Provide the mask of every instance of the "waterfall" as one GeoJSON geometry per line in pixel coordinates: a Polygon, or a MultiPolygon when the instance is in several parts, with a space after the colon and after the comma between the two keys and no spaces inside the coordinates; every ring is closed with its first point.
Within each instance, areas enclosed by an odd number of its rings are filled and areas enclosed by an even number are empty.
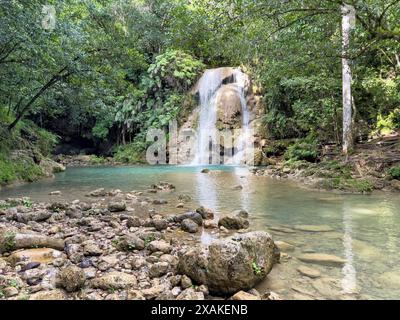
{"type": "Polygon", "coordinates": [[[217,117],[217,99],[222,87],[227,84],[234,85],[235,89],[240,100],[242,117],[242,130],[235,144],[236,148],[236,152],[227,164],[243,164],[245,161],[245,154],[246,142],[249,141],[249,127],[250,117],[245,97],[245,89],[246,75],[240,69],[220,68],[207,70],[200,79],[198,83],[199,100],[200,104],[198,128],[197,133],[197,147],[195,156],[192,164],[198,165],[219,164],[219,149],[218,132],[216,127],[217,117]]]}

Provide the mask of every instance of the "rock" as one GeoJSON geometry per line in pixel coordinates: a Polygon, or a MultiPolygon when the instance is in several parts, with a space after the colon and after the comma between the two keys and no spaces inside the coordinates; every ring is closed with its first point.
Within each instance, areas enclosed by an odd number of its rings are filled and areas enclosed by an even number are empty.
{"type": "Polygon", "coordinates": [[[243,188],[243,186],[241,185],[237,185],[232,188],[234,190],[242,190],[243,188]]]}
{"type": "Polygon", "coordinates": [[[217,229],[218,227],[217,223],[213,221],[207,220],[205,221],[204,222],[204,228],[209,229],[217,229]]]}
{"type": "Polygon", "coordinates": [[[333,255],[320,253],[310,253],[308,254],[304,254],[298,257],[299,260],[304,262],[322,265],[326,266],[341,267],[347,262],[343,259],[339,257],[333,255]]]}
{"type": "Polygon", "coordinates": [[[192,288],[188,288],[183,291],[177,296],[176,300],[204,300],[204,294],[201,292],[197,292],[192,288]]]}
{"type": "Polygon", "coordinates": [[[181,255],[178,267],[179,272],[188,276],[198,283],[206,285],[212,294],[233,294],[241,290],[247,290],[253,287],[264,278],[271,270],[274,263],[274,243],[270,235],[265,232],[250,232],[248,233],[213,242],[207,248],[199,245],[181,255]]]}
{"type": "Polygon", "coordinates": [[[184,275],[183,275],[181,279],[181,286],[184,290],[185,289],[192,287],[192,281],[188,276],[184,275]]]}
{"type": "Polygon", "coordinates": [[[164,205],[168,203],[166,200],[162,199],[154,199],[152,202],[152,204],[159,205],[164,205]]]}
{"type": "Polygon", "coordinates": [[[74,206],[66,210],[66,216],[67,216],[72,219],[78,219],[82,218],[83,215],[81,210],[74,206]]]}
{"type": "Polygon", "coordinates": [[[189,219],[185,219],[181,222],[181,226],[182,230],[183,230],[190,233],[196,233],[198,230],[198,224],[196,224],[193,220],[189,219]]]}
{"type": "Polygon", "coordinates": [[[159,190],[164,191],[170,191],[175,189],[175,186],[172,184],[168,182],[161,181],[157,184],[153,184],[151,187],[151,189],[159,190]]]}
{"type": "Polygon", "coordinates": [[[210,171],[210,169],[204,168],[206,169],[202,169],[201,172],[202,173],[209,173],[210,171]]]}
{"type": "Polygon", "coordinates": [[[196,208],[196,212],[200,214],[201,215],[203,219],[213,219],[214,217],[214,212],[210,209],[206,208],[202,206],[197,209],[196,208]]]}
{"type": "Polygon", "coordinates": [[[139,250],[143,250],[145,247],[145,242],[134,234],[129,234],[120,238],[117,246],[119,250],[126,251],[139,250]]]}
{"type": "Polygon", "coordinates": [[[306,266],[299,266],[297,269],[297,271],[302,275],[311,278],[319,278],[321,274],[320,271],[306,266]]]}
{"type": "Polygon", "coordinates": [[[49,193],[49,195],[54,196],[58,196],[62,194],[61,191],[53,191],[49,193]]]}
{"type": "Polygon", "coordinates": [[[238,209],[240,210],[236,210],[231,213],[232,215],[242,218],[247,219],[249,215],[247,211],[246,210],[238,209]]]}
{"type": "Polygon", "coordinates": [[[233,300],[240,300],[238,301],[245,300],[261,300],[261,298],[260,297],[243,291],[239,291],[230,298],[233,300]]]}
{"type": "Polygon", "coordinates": [[[48,219],[52,216],[52,213],[46,210],[38,210],[40,211],[26,212],[18,212],[15,217],[15,220],[22,223],[27,223],[30,221],[34,221],[39,222],[44,221],[48,219]]]}
{"type": "Polygon", "coordinates": [[[1,258],[0,259],[0,270],[5,269],[7,266],[7,261],[5,259],[1,258]]]}
{"type": "Polygon", "coordinates": [[[326,225],[297,225],[293,227],[296,230],[308,232],[325,232],[334,231],[334,229],[326,225]]]}
{"type": "Polygon", "coordinates": [[[156,278],[160,277],[168,272],[169,266],[170,265],[166,262],[158,262],[154,264],[153,264],[150,269],[149,272],[149,276],[152,278],[156,278]]]}
{"type": "Polygon", "coordinates": [[[108,204],[108,210],[111,212],[121,212],[126,210],[126,203],[122,201],[113,201],[108,204]]]}
{"type": "Polygon", "coordinates": [[[90,240],[83,242],[83,254],[86,256],[100,256],[103,252],[94,241],[90,240]]]}
{"type": "Polygon", "coordinates": [[[140,290],[128,290],[127,295],[127,300],[146,300],[146,299],[140,290]]]}
{"type": "Polygon", "coordinates": [[[176,206],[176,208],[184,208],[184,203],[178,203],[176,206]]]}
{"type": "Polygon", "coordinates": [[[249,223],[246,219],[236,216],[230,215],[226,215],[218,221],[218,225],[224,227],[229,230],[235,229],[233,230],[245,229],[249,227],[249,223]]]}
{"type": "Polygon", "coordinates": [[[189,202],[193,199],[192,198],[190,195],[186,194],[179,194],[178,196],[178,200],[182,202],[189,202]]]}
{"type": "Polygon", "coordinates": [[[138,227],[142,226],[143,223],[141,219],[135,216],[133,217],[129,217],[127,220],[127,227],[129,228],[134,227],[138,227]]]}
{"type": "Polygon", "coordinates": [[[2,290],[2,291],[5,297],[8,298],[18,295],[19,292],[17,288],[13,287],[7,287],[3,289],[2,290]]]}
{"type": "Polygon", "coordinates": [[[171,245],[165,241],[163,240],[155,240],[149,243],[148,248],[151,252],[155,252],[159,251],[165,253],[170,253],[172,249],[171,245]]]}
{"type": "Polygon", "coordinates": [[[110,272],[100,277],[96,278],[91,281],[91,287],[106,290],[113,290],[124,289],[136,286],[137,282],[135,275],[128,274],[121,272],[110,272]]]}
{"type": "Polygon", "coordinates": [[[197,223],[200,227],[203,223],[203,219],[201,215],[199,213],[195,212],[189,212],[185,213],[175,216],[174,219],[175,222],[180,223],[184,220],[186,219],[190,219],[197,223]]]}
{"type": "Polygon", "coordinates": [[[94,190],[89,193],[89,196],[96,197],[102,197],[106,196],[107,193],[106,192],[104,188],[101,188],[94,190]]]}
{"type": "Polygon", "coordinates": [[[279,250],[283,252],[287,252],[294,251],[295,247],[292,245],[283,241],[275,241],[275,245],[279,248],[279,250]]]}
{"type": "Polygon", "coordinates": [[[168,226],[168,222],[164,219],[153,219],[152,224],[154,228],[158,231],[160,231],[166,229],[168,226]]]}
{"type": "Polygon", "coordinates": [[[53,289],[55,290],[45,291],[41,291],[34,294],[30,296],[29,300],[66,300],[66,295],[63,290],[59,289],[53,289]]]}
{"type": "Polygon", "coordinates": [[[64,250],[65,243],[63,240],[49,237],[40,234],[26,233],[15,233],[9,230],[9,231],[5,230],[4,232],[0,232],[0,253],[5,252],[14,251],[19,249],[36,248],[52,248],[58,250],[64,250]]]}
{"type": "Polygon", "coordinates": [[[64,288],[67,292],[73,292],[77,291],[82,288],[86,280],[86,276],[84,271],[80,268],[75,266],[70,266],[61,270],[59,274],[59,282],[60,286],[64,288]]]}
{"type": "Polygon", "coordinates": [[[150,288],[141,290],[142,295],[147,299],[147,300],[156,298],[158,296],[168,289],[167,287],[166,289],[166,285],[155,285],[150,288]]]}
{"type": "Polygon", "coordinates": [[[36,249],[30,249],[19,251],[14,252],[8,257],[8,261],[14,265],[20,262],[27,262],[43,264],[47,264],[51,262],[55,259],[61,257],[62,252],[49,248],[40,248],[36,249]]]}

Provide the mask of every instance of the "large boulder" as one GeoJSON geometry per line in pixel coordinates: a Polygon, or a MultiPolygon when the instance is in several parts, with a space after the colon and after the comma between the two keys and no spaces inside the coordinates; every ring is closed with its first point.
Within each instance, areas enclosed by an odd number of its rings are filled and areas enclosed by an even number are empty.
{"type": "Polygon", "coordinates": [[[241,128],[243,122],[242,119],[242,107],[241,100],[237,85],[233,84],[222,85],[218,91],[216,97],[217,112],[218,116],[217,125],[218,129],[230,129],[241,128]]]}
{"type": "Polygon", "coordinates": [[[230,295],[242,290],[247,290],[254,287],[258,283],[271,271],[275,260],[274,250],[275,246],[271,237],[268,233],[257,231],[235,236],[222,240],[218,240],[212,243],[207,247],[199,245],[181,255],[178,267],[178,271],[182,274],[186,275],[199,284],[203,284],[207,286],[212,294],[219,295],[230,295]]]}

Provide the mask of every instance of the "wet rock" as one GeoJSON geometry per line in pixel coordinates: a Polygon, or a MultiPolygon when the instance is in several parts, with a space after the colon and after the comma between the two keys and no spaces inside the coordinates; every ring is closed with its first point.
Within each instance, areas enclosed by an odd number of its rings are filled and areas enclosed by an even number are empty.
{"type": "Polygon", "coordinates": [[[248,233],[213,242],[209,247],[204,247],[199,245],[181,255],[178,267],[179,272],[188,276],[199,284],[207,285],[211,293],[218,294],[232,294],[242,290],[247,290],[253,287],[264,278],[271,270],[274,263],[274,244],[269,234],[264,232],[250,232],[248,233]]]}
{"type": "Polygon", "coordinates": [[[89,196],[96,197],[102,197],[106,196],[107,193],[106,192],[104,188],[101,188],[94,190],[89,193],[89,196]]]}
{"type": "Polygon", "coordinates": [[[213,219],[214,217],[214,212],[210,209],[206,208],[202,206],[197,209],[196,208],[196,212],[200,214],[201,215],[203,219],[213,219]]]}
{"type": "Polygon", "coordinates": [[[231,213],[232,215],[242,218],[247,219],[249,215],[247,211],[242,209],[238,209],[240,210],[236,210],[231,213]]]}
{"type": "Polygon", "coordinates": [[[137,236],[133,234],[129,234],[120,238],[117,245],[118,249],[123,251],[142,250],[145,248],[145,242],[137,236]]]}
{"type": "Polygon", "coordinates": [[[86,276],[84,271],[80,268],[75,266],[70,266],[61,270],[59,274],[59,285],[64,288],[67,292],[73,292],[77,291],[82,288],[86,280],[86,276]]]}
{"type": "Polygon", "coordinates": [[[155,252],[159,251],[165,253],[170,253],[172,249],[172,247],[170,244],[163,240],[156,240],[149,243],[148,248],[151,252],[155,252]]]}
{"type": "Polygon", "coordinates": [[[218,228],[218,224],[215,222],[213,221],[207,220],[205,221],[204,222],[204,228],[209,229],[216,229],[218,228]]]}
{"type": "Polygon", "coordinates": [[[49,195],[54,196],[60,196],[62,194],[61,191],[53,191],[49,193],[49,195]]]}
{"type": "Polygon", "coordinates": [[[175,216],[174,219],[175,222],[180,223],[184,220],[186,219],[190,219],[192,220],[200,226],[203,224],[203,219],[201,215],[199,213],[195,212],[189,212],[185,213],[175,216]]]}
{"type": "Polygon", "coordinates": [[[310,253],[308,254],[304,254],[298,257],[299,260],[304,262],[316,264],[320,265],[338,267],[342,267],[346,262],[347,261],[339,257],[333,255],[320,253],[310,253]]]}
{"type": "Polygon", "coordinates": [[[219,226],[222,226],[229,230],[234,230],[245,229],[249,227],[249,221],[245,219],[238,216],[230,215],[226,215],[219,220],[218,223],[219,226]]]}
{"type": "Polygon", "coordinates": [[[201,170],[201,173],[209,173],[210,171],[210,169],[205,168],[201,170]]]}
{"type": "Polygon", "coordinates": [[[275,241],[275,245],[279,248],[280,251],[285,252],[289,252],[294,251],[295,247],[292,245],[286,242],[282,241],[275,241]]]}
{"type": "Polygon", "coordinates": [[[111,212],[121,212],[126,210],[126,203],[122,201],[113,201],[108,204],[108,210],[111,212]]]}
{"type": "Polygon", "coordinates": [[[152,265],[149,271],[149,275],[151,278],[155,278],[160,277],[168,272],[169,266],[170,265],[166,262],[157,262],[152,265]]]}
{"type": "Polygon", "coordinates": [[[106,290],[111,290],[124,289],[135,286],[137,283],[136,277],[134,275],[128,274],[121,272],[110,272],[100,277],[96,278],[91,281],[91,287],[106,290]]]}
{"type": "Polygon", "coordinates": [[[188,288],[183,291],[177,296],[176,300],[204,300],[204,294],[201,292],[197,292],[192,288],[188,288]]]}
{"type": "Polygon", "coordinates": [[[158,205],[164,205],[168,203],[166,200],[162,199],[154,199],[152,202],[153,204],[158,205]]]}
{"type": "Polygon", "coordinates": [[[189,202],[193,199],[192,198],[190,195],[186,194],[179,194],[178,196],[178,200],[182,202],[189,202]]]}
{"type": "Polygon", "coordinates": [[[297,225],[293,227],[296,230],[308,232],[325,232],[334,231],[334,229],[326,225],[297,225]]]}
{"type": "Polygon", "coordinates": [[[243,188],[243,186],[241,185],[237,185],[232,188],[234,190],[242,190],[243,188]]]}
{"type": "Polygon", "coordinates": [[[82,218],[83,215],[81,210],[78,208],[74,206],[66,210],[66,216],[67,216],[72,219],[78,219],[82,218]]]}
{"type": "Polygon", "coordinates": [[[45,291],[41,291],[34,294],[29,297],[29,300],[66,300],[66,295],[64,291],[60,289],[53,289],[55,290],[45,291]]]}
{"type": "Polygon", "coordinates": [[[176,206],[176,208],[184,208],[184,203],[178,203],[176,206]]]}
{"type": "Polygon", "coordinates": [[[185,219],[181,222],[181,226],[182,230],[183,230],[190,233],[196,233],[198,230],[198,224],[193,221],[194,220],[189,219],[185,219]]]}
{"type": "Polygon", "coordinates": [[[306,266],[299,266],[297,269],[297,271],[302,275],[311,278],[319,278],[321,274],[320,271],[306,266]]]}
{"type": "Polygon", "coordinates": [[[237,301],[246,300],[261,300],[261,298],[260,297],[243,291],[239,291],[230,298],[233,300],[239,300],[237,301]]]}

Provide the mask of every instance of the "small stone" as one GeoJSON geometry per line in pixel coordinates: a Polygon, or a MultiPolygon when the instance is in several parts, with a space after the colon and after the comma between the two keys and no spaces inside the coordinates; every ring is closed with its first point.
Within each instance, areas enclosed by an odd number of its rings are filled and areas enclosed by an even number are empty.
{"type": "Polygon", "coordinates": [[[99,247],[94,241],[93,241],[90,240],[83,243],[84,247],[83,250],[83,254],[86,256],[100,256],[103,252],[99,247]]]}
{"type": "Polygon", "coordinates": [[[153,219],[152,224],[154,228],[158,231],[160,231],[166,229],[168,226],[168,222],[164,219],[153,219]]]}
{"type": "Polygon", "coordinates": [[[133,217],[129,217],[127,220],[127,227],[129,228],[136,227],[134,228],[138,227],[141,227],[143,223],[142,220],[135,216],[133,217]]]}
{"type": "Polygon", "coordinates": [[[197,209],[196,208],[196,212],[200,214],[201,215],[203,219],[213,219],[214,217],[214,212],[210,209],[206,208],[202,206],[197,209]]]}
{"type": "Polygon", "coordinates": [[[123,251],[142,250],[145,248],[145,242],[134,234],[129,234],[120,238],[117,245],[118,249],[122,250],[123,251]]]}
{"type": "Polygon", "coordinates": [[[124,202],[113,201],[108,204],[108,210],[111,212],[121,212],[126,210],[126,203],[124,202]]]}
{"type": "Polygon", "coordinates": [[[201,172],[202,173],[209,173],[210,171],[210,169],[204,168],[206,169],[202,169],[201,172]]]}
{"type": "Polygon", "coordinates": [[[232,188],[234,190],[242,190],[243,188],[243,186],[241,185],[237,185],[232,188]]]}
{"type": "Polygon", "coordinates": [[[171,245],[165,241],[163,240],[155,240],[151,242],[150,242],[148,246],[148,249],[152,252],[160,251],[164,253],[170,253],[172,249],[171,245]]]}
{"type": "Polygon", "coordinates": [[[252,294],[243,291],[239,291],[230,298],[233,300],[261,300],[261,298],[252,294]]]}
{"type": "Polygon", "coordinates": [[[178,295],[176,300],[204,300],[204,294],[201,292],[197,292],[192,288],[188,288],[183,291],[178,295]]]}
{"type": "Polygon", "coordinates": [[[181,222],[181,226],[182,230],[183,230],[190,233],[196,233],[198,230],[198,224],[196,224],[193,220],[189,219],[186,219],[181,222]]]}
{"type": "Polygon", "coordinates": [[[52,196],[57,196],[61,195],[61,191],[53,191],[48,194],[52,196]]]}
{"type": "Polygon", "coordinates": [[[64,288],[67,292],[72,292],[77,291],[82,288],[86,280],[86,276],[84,271],[80,268],[75,266],[72,266],[62,269],[59,275],[60,286],[64,288]]]}
{"type": "Polygon", "coordinates": [[[287,252],[294,251],[295,247],[292,245],[283,241],[274,241],[275,245],[279,248],[279,250],[283,252],[287,252]]]}
{"type": "Polygon", "coordinates": [[[5,297],[7,298],[12,297],[18,295],[19,292],[17,288],[13,287],[7,287],[2,290],[2,291],[5,297]]]}
{"type": "Polygon", "coordinates": [[[150,269],[149,272],[150,277],[152,278],[156,278],[166,274],[169,268],[169,264],[166,262],[156,262],[158,263],[153,264],[150,269]]]}
{"type": "Polygon", "coordinates": [[[183,275],[181,279],[181,286],[184,290],[185,289],[192,287],[192,281],[188,276],[184,275],[183,275]]]}
{"type": "Polygon", "coordinates": [[[95,197],[99,197],[106,196],[106,192],[104,188],[100,188],[95,190],[94,190],[89,193],[90,196],[95,197]]]}
{"type": "Polygon", "coordinates": [[[127,300],[146,300],[146,299],[140,290],[128,290],[127,296],[127,300]]]}
{"type": "Polygon", "coordinates": [[[110,289],[114,290],[123,289],[135,286],[137,283],[136,277],[133,275],[120,272],[110,272],[100,277],[93,279],[91,283],[91,287],[106,290],[110,290],[110,289]]]}
{"type": "Polygon", "coordinates": [[[219,220],[218,223],[219,226],[222,226],[230,230],[234,229],[235,230],[245,229],[249,227],[249,221],[243,218],[236,216],[230,215],[226,215],[219,220]]]}
{"type": "Polygon", "coordinates": [[[55,290],[45,291],[41,291],[34,294],[30,296],[29,300],[65,300],[66,298],[65,292],[59,289],[53,289],[55,290]]]}

